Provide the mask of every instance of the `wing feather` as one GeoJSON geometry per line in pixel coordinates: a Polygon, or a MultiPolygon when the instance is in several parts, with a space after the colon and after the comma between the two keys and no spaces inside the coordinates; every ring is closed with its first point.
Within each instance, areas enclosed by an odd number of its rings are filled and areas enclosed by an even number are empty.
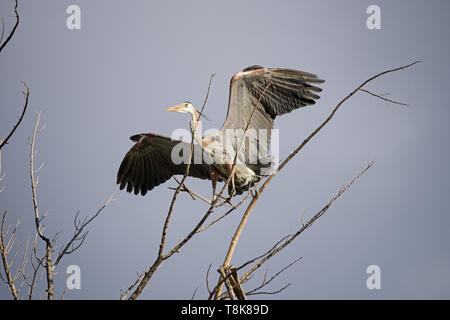
{"type": "MultiPolygon", "coordinates": [[[[132,140],[136,142],[134,146],[127,152],[119,168],[117,176],[117,182],[122,190],[126,187],[127,192],[144,195],[155,187],[168,180],[174,175],[180,174],[184,174],[186,169],[186,164],[179,164],[175,165],[172,161],[171,156],[172,149],[179,143],[183,143],[183,150],[190,150],[190,144],[185,142],[169,139],[171,138],[153,134],[140,134],[132,137],[132,140]]],[[[210,166],[204,163],[199,164],[192,164],[189,172],[189,176],[204,179],[210,179],[210,166]]],[[[194,145],[194,151],[198,153],[202,151],[198,145],[194,145]]]]}
{"type": "MultiPolygon", "coordinates": [[[[273,120],[278,116],[285,114],[298,108],[313,104],[320,97],[313,92],[320,92],[322,89],[312,84],[319,84],[325,82],[315,75],[310,73],[296,70],[279,68],[264,68],[260,66],[251,66],[235,74],[232,78],[230,84],[230,92],[227,116],[221,130],[230,129],[245,128],[252,112],[259,99],[261,106],[254,111],[252,119],[258,113],[264,113],[273,120]]],[[[262,129],[273,129],[273,121],[269,121],[265,123],[263,128],[256,126],[251,120],[249,128],[262,129]]]]}
{"type": "Polygon", "coordinates": [[[151,175],[149,168],[148,155],[144,155],[143,159],[144,169],[144,182],[141,189],[141,195],[143,195],[143,196],[147,193],[149,185],[150,185],[149,180],[150,182],[150,173],[151,175]]]}
{"type": "MultiPolygon", "coordinates": [[[[258,146],[268,152],[270,144],[271,132],[273,128],[274,119],[278,116],[283,115],[301,107],[315,104],[315,100],[319,99],[317,93],[323,90],[315,85],[325,82],[315,75],[310,73],[296,70],[279,68],[266,68],[256,65],[244,69],[233,76],[230,82],[229,104],[226,119],[221,129],[221,133],[223,137],[227,137],[227,129],[234,129],[256,129],[245,135],[250,143],[258,143],[258,146]],[[267,134],[266,144],[262,147],[259,143],[259,129],[265,129],[267,134]]],[[[254,160],[256,155],[251,155],[244,149],[246,164],[251,156],[254,160]]],[[[239,144],[235,140],[230,143],[237,150],[239,144]]]]}

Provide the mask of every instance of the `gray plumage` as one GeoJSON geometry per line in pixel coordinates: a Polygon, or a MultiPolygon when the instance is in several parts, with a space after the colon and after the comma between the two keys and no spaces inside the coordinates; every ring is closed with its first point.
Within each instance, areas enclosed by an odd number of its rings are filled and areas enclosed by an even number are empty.
{"type": "MultiPolygon", "coordinates": [[[[201,159],[202,151],[213,150],[218,145],[227,156],[221,159],[222,163],[192,163],[188,176],[204,179],[212,179],[211,172],[217,172],[218,178],[213,177],[213,194],[215,189],[215,181],[225,181],[229,175],[229,161],[234,159],[232,155],[238,153],[237,160],[237,170],[233,180],[235,191],[239,194],[259,180],[262,175],[261,169],[270,166],[267,162],[261,161],[270,158],[271,131],[276,117],[305,106],[315,104],[315,100],[319,99],[318,93],[323,90],[315,85],[325,82],[315,75],[310,73],[290,69],[274,68],[265,68],[255,65],[244,69],[233,76],[230,82],[229,102],[226,120],[219,132],[208,136],[200,137],[194,132],[198,144],[194,144],[194,159],[201,159]],[[228,130],[242,133],[232,136],[231,145],[234,150],[225,150],[228,130]],[[261,132],[266,133],[265,139],[261,139],[261,132]],[[259,146],[256,148],[248,148],[248,146],[259,146]]],[[[117,182],[121,189],[144,195],[155,187],[168,180],[174,175],[184,175],[186,168],[186,163],[174,164],[171,159],[172,150],[178,143],[182,143],[185,150],[190,150],[189,144],[151,133],[135,135],[130,138],[136,142],[125,156],[120,166],[117,176],[117,182]]],[[[194,128],[198,120],[198,113],[190,103],[187,102],[168,109],[170,111],[189,112],[192,116],[191,128],[194,128]]]]}

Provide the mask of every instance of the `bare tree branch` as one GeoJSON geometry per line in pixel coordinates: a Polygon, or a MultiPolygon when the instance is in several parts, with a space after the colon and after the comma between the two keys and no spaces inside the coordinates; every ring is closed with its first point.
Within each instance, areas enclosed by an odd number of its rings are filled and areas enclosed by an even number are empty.
{"type": "Polygon", "coordinates": [[[212,266],[212,264],[210,264],[207,270],[206,276],[205,278],[207,291],[211,294],[211,292],[209,284],[209,273],[212,266]]]}
{"type": "MultiPolygon", "coordinates": [[[[60,251],[53,262],[52,254],[55,249],[58,240],[60,236],[61,232],[57,232],[51,239],[44,234],[44,229],[42,222],[46,215],[40,216],[37,195],[37,188],[38,180],[35,176],[36,173],[42,166],[37,169],[34,168],[34,161],[37,153],[35,147],[37,134],[41,132],[45,127],[45,125],[39,128],[41,112],[39,110],[36,121],[30,145],[30,175],[35,224],[36,234],[36,238],[33,245],[33,253],[37,266],[32,261],[33,275],[31,283],[27,280],[26,283],[29,287],[29,297],[31,300],[37,277],[40,266],[44,268],[46,274],[47,286],[47,300],[54,300],[54,287],[53,280],[54,270],[64,256],[72,253],[82,246],[88,233],[85,229],[114,199],[114,193],[110,197],[96,213],[90,218],[86,217],[82,220],[78,218],[79,212],[75,215],[74,222],[75,229],[72,236],[60,251]],[[37,256],[36,242],[39,237],[45,244],[45,253],[43,257],[37,256]]],[[[24,278],[28,277],[24,272],[24,278]]],[[[63,298],[65,293],[62,294],[63,298]]]]}
{"type": "MultiPolygon", "coordinates": [[[[197,233],[199,233],[207,229],[227,216],[238,208],[244,203],[246,202],[249,197],[250,193],[247,193],[243,199],[238,203],[237,204],[232,206],[232,208],[231,208],[219,217],[202,227],[197,230],[197,233]]],[[[226,203],[228,202],[223,202],[226,203]]]]}
{"type": "Polygon", "coordinates": [[[43,275],[43,272],[40,273],[40,277],[39,275],[40,268],[43,266],[42,259],[38,259],[36,250],[37,244],[38,235],[36,232],[32,246],[32,249],[30,253],[30,262],[32,270],[27,274],[25,274],[25,270],[22,271],[23,279],[25,283],[29,288],[28,295],[28,299],[31,300],[33,296],[34,289],[41,280],[43,275]],[[31,273],[31,283],[29,279],[31,273]],[[36,265],[34,261],[37,261],[36,265]]]}
{"type": "MultiPolygon", "coordinates": [[[[275,279],[283,272],[289,268],[297,262],[303,258],[301,257],[294,260],[294,261],[290,263],[272,276],[269,280],[266,280],[266,274],[261,284],[257,287],[247,292],[247,295],[264,294],[269,294],[266,292],[261,292],[260,290],[266,286],[275,279]]],[[[287,288],[290,284],[290,283],[279,289],[281,290],[274,291],[274,293],[278,293],[287,288]]]]}
{"type": "MultiPolygon", "coordinates": [[[[18,0],[14,0],[15,2],[14,12],[16,17],[16,21],[10,33],[6,39],[2,44],[0,39],[0,53],[3,49],[11,39],[13,36],[19,24],[19,20],[20,20],[18,12],[18,0]]],[[[2,20],[3,27],[2,32],[1,39],[3,40],[4,31],[4,27],[3,18],[2,20]]]]}
{"type": "Polygon", "coordinates": [[[16,281],[25,268],[27,263],[27,258],[29,247],[29,237],[28,235],[23,255],[21,262],[21,263],[18,268],[14,277],[14,281],[16,281]]]}
{"type": "Polygon", "coordinates": [[[372,161],[356,176],[352,180],[352,181],[342,188],[340,190],[329,202],[310,219],[299,228],[297,232],[285,239],[281,246],[279,241],[269,254],[265,255],[260,261],[253,266],[241,277],[240,281],[242,282],[246,279],[255,271],[262,266],[262,265],[287,246],[294,240],[304,231],[308,228],[329,209],[334,202],[341,196],[368,170],[372,167],[374,162],[372,161]]]}
{"type": "Polygon", "coordinates": [[[219,195],[211,204],[208,210],[189,234],[176,244],[168,253],[159,255],[154,263],[144,275],[137,288],[129,298],[131,300],[135,300],[142,292],[148,282],[162,262],[169,258],[174,254],[179,252],[179,251],[197,232],[213,211],[217,202],[223,194],[231,179],[231,175],[225,183],[219,195]]]}
{"type": "Polygon", "coordinates": [[[229,274],[226,273],[223,266],[220,266],[218,270],[219,274],[220,273],[222,280],[223,278],[223,284],[224,282],[227,289],[228,295],[229,296],[231,300],[237,300],[236,296],[234,293],[233,288],[230,281],[231,275],[231,273],[229,274]]]}
{"type": "Polygon", "coordinates": [[[229,281],[231,285],[232,289],[238,300],[245,300],[247,299],[246,294],[242,287],[237,274],[237,270],[235,266],[230,266],[226,272],[230,274],[229,281]]]}
{"type": "Polygon", "coordinates": [[[55,268],[63,257],[63,256],[68,255],[79,249],[84,242],[87,235],[88,231],[83,232],[84,230],[114,199],[114,193],[110,197],[96,213],[89,219],[85,218],[82,222],[77,220],[78,214],[78,211],[74,219],[74,224],[75,228],[73,236],[71,238],[64,247],[59,253],[54,263],[55,268]]]}
{"type": "Polygon", "coordinates": [[[373,96],[388,102],[399,105],[406,106],[410,106],[407,104],[403,103],[393,100],[389,99],[384,97],[384,95],[376,94],[368,90],[360,88],[359,90],[367,93],[373,96]]]}
{"type": "MultiPolygon", "coordinates": [[[[270,254],[276,249],[280,243],[292,236],[290,235],[286,235],[274,244],[269,250],[265,252],[261,255],[251,259],[246,262],[240,266],[236,268],[235,267],[236,272],[244,268],[248,265],[251,264],[256,261],[261,259],[270,254]]],[[[224,280],[225,279],[220,279],[220,280],[217,285],[216,285],[212,291],[208,289],[210,296],[209,294],[208,300],[212,299],[217,292],[218,288],[223,284],[224,280]]],[[[242,284],[245,283],[249,278],[250,280],[250,276],[244,279],[238,281],[242,284]]],[[[228,295],[224,294],[217,299],[223,299],[227,297],[227,296],[228,295]]],[[[227,277],[231,276],[231,274],[228,274],[227,277]]],[[[265,281],[266,277],[265,276],[263,281],[265,281]]]]}
{"type": "MultiPolygon", "coordinates": [[[[218,208],[225,205],[232,207],[233,208],[219,218],[198,230],[198,232],[200,232],[206,229],[212,225],[213,224],[219,221],[234,210],[235,210],[241,205],[245,202],[249,195],[249,193],[248,192],[243,200],[242,200],[237,204],[236,205],[231,202],[231,198],[220,195],[219,198],[225,200],[219,204],[215,205],[216,208],[218,208]]],[[[182,187],[181,192],[185,192],[189,194],[193,200],[199,199],[206,203],[210,205],[212,204],[212,201],[194,191],[186,186],[186,184],[183,184],[182,187]]],[[[173,177],[175,181],[179,184],[181,184],[181,182],[175,177],[173,177]]],[[[168,189],[174,190],[178,189],[173,187],[168,187],[168,189]]],[[[256,186],[259,182],[258,182],[254,185],[256,186]]]]}
{"type": "Polygon", "coordinates": [[[22,121],[28,106],[29,96],[29,88],[26,82],[22,81],[25,87],[25,91],[23,93],[25,97],[25,101],[22,112],[17,122],[6,138],[0,143],[0,151],[3,147],[3,146],[7,144],[9,140],[16,130],[22,121]]]}
{"type": "Polygon", "coordinates": [[[135,282],[129,286],[127,290],[122,293],[121,294],[120,299],[123,300],[127,299],[128,296],[131,291],[143,278],[145,274],[145,270],[139,274],[135,282]]]}
{"type": "Polygon", "coordinates": [[[3,264],[3,268],[7,279],[3,279],[4,282],[6,282],[12,295],[15,300],[18,300],[19,298],[18,292],[16,288],[12,273],[8,260],[7,255],[8,254],[7,245],[5,248],[4,240],[5,230],[4,232],[5,221],[7,213],[6,209],[3,214],[2,219],[0,237],[0,252],[3,264]]]}
{"type": "Polygon", "coordinates": [[[274,291],[261,291],[249,293],[246,294],[248,295],[272,295],[277,294],[283,291],[291,285],[291,283],[289,283],[287,284],[278,290],[274,291]]]}
{"type": "Polygon", "coordinates": [[[47,288],[47,300],[54,300],[54,291],[53,274],[54,266],[52,262],[52,251],[53,247],[50,239],[44,235],[42,229],[37,198],[36,188],[37,186],[37,181],[35,177],[34,160],[36,155],[35,150],[35,144],[40,120],[41,112],[40,110],[37,115],[37,119],[35,125],[32,138],[30,152],[30,175],[32,194],[33,206],[34,210],[35,224],[36,231],[39,237],[45,244],[45,256],[44,254],[45,262],[44,267],[46,272],[47,288]]]}
{"type": "MultiPolygon", "coordinates": [[[[337,199],[361,177],[369,168],[373,166],[373,161],[368,164],[366,168],[353,178],[352,181],[342,188],[340,190],[337,195],[332,198],[318,213],[305,223],[302,222],[302,227],[294,234],[285,236],[274,244],[275,245],[269,250],[263,254],[246,262],[235,270],[237,271],[258,260],[260,260],[254,265],[236,282],[241,284],[247,281],[251,275],[265,263],[291,243],[305,230],[311,226],[316,220],[326,212],[337,199]]],[[[267,292],[258,291],[267,285],[281,273],[301,259],[303,258],[300,257],[279,271],[266,282],[266,276],[265,274],[262,284],[258,287],[246,293],[249,294],[270,294],[267,292]]],[[[217,300],[225,299],[228,295],[217,293],[219,289],[225,283],[221,272],[221,276],[218,283],[209,296],[210,300],[214,295],[217,300]]],[[[277,293],[287,288],[289,284],[288,285],[272,293],[277,293]]],[[[229,277],[231,273],[226,276],[229,277]]]]}
{"type": "Polygon", "coordinates": [[[20,224],[20,220],[19,219],[13,229],[10,224],[5,231],[5,226],[7,210],[5,210],[2,217],[0,232],[0,254],[2,258],[3,268],[5,275],[5,279],[0,272],[0,277],[2,280],[8,287],[12,295],[15,300],[19,299],[20,291],[24,284],[24,281],[18,286],[15,284],[19,277],[24,271],[26,266],[29,247],[29,237],[27,240],[21,260],[15,271],[13,271],[15,262],[21,250],[21,245],[15,246],[16,232],[20,224]],[[10,253],[13,254],[11,261],[8,256],[10,253]],[[9,238],[5,244],[5,240],[8,236],[9,238]],[[16,247],[12,253],[12,251],[14,246],[16,247]]]}
{"type": "MultiPolygon", "coordinates": [[[[0,148],[0,182],[2,182],[6,175],[2,173],[2,152],[0,148]]],[[[0,193],[4,191],[5,187],[3,186],[4,187],[0,187],[0,193]]],[[[0,145],[3,141],[4,140],[0,138],[0,145]]]]}
{"type": "Polygon", "coordinates": [[[60,300],[64,300],[66,292],[67,292],[67,284],[65,284],[63,291],[61,295],[60,300]]]}
{"type": "Polygon", "coordinates": [[[196,294],[198,289],[198,286],[194,291],[192,295],[190,300],[194,300],[196,294]]]}
{"type": "Polygon", "coordinates": [[[5,24],[4,23],[4,19],[3,17],[1,18],[2,24],[2,30],[0,38],[0,45],[3,41],[4,35],[5,24]]]}
{"type": "MultiPolygon", "coordinates": [[[[191,197],[194,200],[199,199],[210,205],[213,202],[211,201],[205,197],[199,194],[187,187],[185,183],[184,184],[183,182],[181,191],[183,192],[187,192],[191,197]]],[[[178,183],[176,184],[181,185],[181,181],[180,181],[174,176],[173,179],[178,183]]],[[[172,190],[177,190],[178,186],[177,188],[171,187],[168,188],[172,190]]],[[[223,196],[222,199],[225,199],[223,196]]],[[[233,204],[227,203],[231,205],[233,204]]]]}

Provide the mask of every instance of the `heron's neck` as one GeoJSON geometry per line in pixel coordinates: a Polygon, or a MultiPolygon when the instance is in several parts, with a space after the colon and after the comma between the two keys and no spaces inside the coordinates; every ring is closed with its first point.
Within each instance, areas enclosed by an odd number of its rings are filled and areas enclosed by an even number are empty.
{"type": "Polygon", "coordinates": [[[196,115],[194,115],[193,120],[190,122],[191,130],[194,136],[194,138],[201,147],[203,144],[203,140],[198,131],[198,125],[199,127],[198,120],[197,122],[198,116],[196,115]]]}

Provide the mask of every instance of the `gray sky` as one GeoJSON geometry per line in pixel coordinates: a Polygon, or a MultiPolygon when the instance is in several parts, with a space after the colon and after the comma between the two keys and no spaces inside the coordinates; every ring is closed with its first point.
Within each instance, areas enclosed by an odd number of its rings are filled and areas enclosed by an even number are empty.
{"type": "MultiPolygon", "coordinates": [[[[38,137],[38,162],[46,162],[41,171],[38,194],[41,212],[48,211],[46,231],[51,234],[62,229],[62,241],[70,235],[74,213],[91,216],[114,191],[117,198],[89,228],[90,233],[81,249],[61,262],[56,279],[57,293],[61,293],[66,277],[66,267],[75,263],[82,269],[81,290],[70,290],[65,297],[71,299],[118,298],[120,289],[135,281],[137,272],[150,265],[156,256],[162,227],[172,193],[167,187],[176,185],[170,181],[142,197],[120,192],[115,184],[116,172],[123,157],[132,144],[128,137],[136,133],[153,132],[169,136],[175,128],[188,128],[188,116],[164,112],[164,108],[188,100],[199,107],[204,100],[210,73],[216,73],[205,113],[213,120],[203,122],[204,127],[220,127],[226,114],[230,78],[238,70],[254,64],[297,69],[318,74],[325,82],[318,104],[277,119],[275,126],[280,129],[280,157],[286,156],[328,115],[336,103],[367,78],[384,70],[419,60],[425,61],[410,69],[390,74],[371,83],[367,88],[376,93],[391,93],[388,97],[409,103],[409,107],[392,105],[361,92],[344,105],[335,118],[273,181],[257,204],[240,239],[232,263],[238,265],[264,252],[283,236],[296,230],[303,212],[310,217],[372,160],[376,163],[328,212],[290,246],[268,264],[269,273],[274,273],[296,258],[304,258],[285,272],[267,290],[275,290],[290,282],[292,286],[271,299],[383,299],[450,298],[450,242],[447,198],[450,187],[449,118],[449,58],[450,2],[444,1],[77,1],[21,1],[19,7],[21,22],[15,36],[0,55],[0,136],[5,137],[16,120],[23,104],[21,80],[25,80],[31,89],[29,110],[21,126],[3,151],[2,166],[7,175],[3,183],[6,189],[0,195],[0,210],[9,210],[9,222],[22,221],[20,240],[32,231],[32,205],[28,174],[28,139],[31,135],[36,111],[42,110],[42,120],[48,127],[38,137]],[[81,30],[68,30],[66,9],[71,3],[81,7],[81,30]],[[366,9],[372,3],[381,7],[381,30],[368,30],[366,9]],[[366,267],[377,264],[381,269],[381,290],[368,290],[366,267]]],[[[243,209],[196,237],[158,270],[142,297],[146,299],[189,299],[196,287],[198,298],[206,298],[205,275],[210,263],[215,271],[225,257],[229,242],[243,213],[243,209]]],[[[194,226],[207,208],[205,204],[184,194],[179,197],[168,235],[169,246],[174,244],[194,226]]],[[[210,182],[191,179],[187,183],[201,194],[210,195],[210,182]]],[[[12,14],[12,2],[0,0],[0,16],[7,17],[12,14]]],[[[264,273],[262,269],[247,288],[256,286],[264,273]]],[[[0,298],[10,298],[7,289],[3,284],[0,288],[0,298]]],[[[15,20],[6,17],[5,22],[10,29],[15,20]]],[[[211,271],[211,283],[218,276],[211,271]]]]}

